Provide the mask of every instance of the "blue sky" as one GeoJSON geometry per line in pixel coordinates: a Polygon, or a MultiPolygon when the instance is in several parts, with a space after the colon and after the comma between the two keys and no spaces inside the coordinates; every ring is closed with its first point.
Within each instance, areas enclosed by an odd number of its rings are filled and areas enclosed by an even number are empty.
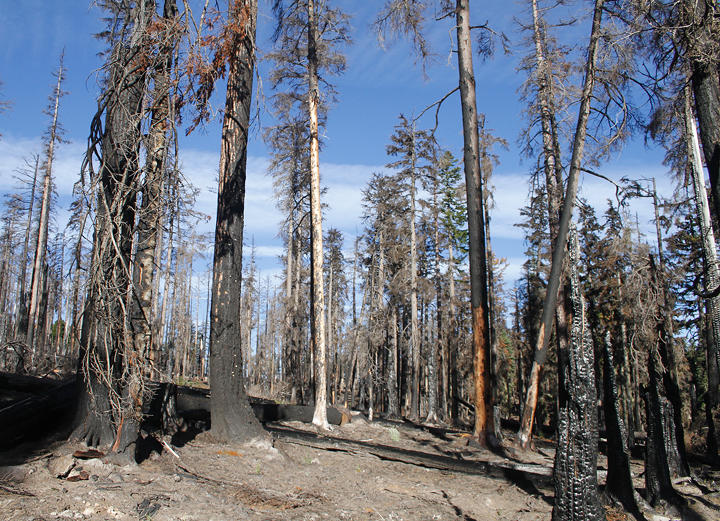
{"type": "MultiPolygon", "coordinates": [[[[58,147],[55,171],[60,207],[57,223],[62,230],[72,185],[76,181],[98,90],[94,72],[101,64],[98,54],[104,45],[92,35],[103,28],[100,10],[83,1],[31,0],[16,1],[0,0],[0,78],[4,83],[2,97],[14,101],[14,109],[0,118],[0,193],[11,192],[13,171],[21,165],[23,157],[40,148],[40,137],[49,122],[43,112],[54,81],[52,71],[57,68],[63,47],[68,80],[63,87],[70,93],[62,101],[60,117],[71,143],[58,147]]],[[[387,50],[381,49],[367,26],[382,3],[345,1],[335,2],[353,15],[355,45],[347,49],[348,72],[335,80],[340,100],[330,113],[321,160],[322,181],[328,190],[325,201],[329,206],[323,227],[336,226],[346,235],[346,248],[350,250],[356,230],[361,232],[361,190],[373,172],[383,171],[388,159],[384,152],[400,113],[410,117],[444,96],[458,84],[450,53],[452,21],[428,22],[431,38],[438,55],[438,63],[426,71],[430,79],[424,80],[407,44],[399,42],[387,50]]],[[[486,126],[509,142],[509,151],[498,151],[501,161],[494,174],[496,208],[492,211],[491,233],[495,252],[511,263],[506,274],[509,284],[518,276],[523,259],[522,231],[512,225],[520,221],[519,209],[526,204],[528,171],[532,160],[522,162],[516,142],[522,124],[517,91],[526,77],[515,70],[522,53],[514,42],[514,54],[505,56],[500,50],[494,59],[484,62],[475,57],[478,110],[486,115],[486,126]]],[[[246,204],[246,238],[254,237],[262,274],[274,276],[281,269],[276,260],[282,249],[276,237],[280,220],[271,191],[272,181],[264,175],[268,157],[258,131],[250,144],[246,204]]],[[[219,159],[219,124],[217,120],[180,143],[180,159],[185,173],[201,191],[196,210],[214,215],[216,200],[212,189],[219,159]]],[[[634,143],[599,171],[613,179],[657,176],[659,190],[669,196],[672,187],[661,164],[662,152],[634,143]]],[[[519,39],[512,17],[522,16],[520,4],[509,2],[472,2],[474,24],[486,23],[505,32],[516,43],[519,39]]],[[[462,141],[459,99],[457,93],[443,104],[437,136],[440,144],[461,158],[462,141]]],[[[614,188],[606,182],[588,176],[582,180],[581,193],[603,214],[607,198],[614,198],[614,188]]],[[[258,43],[260,49],[268,49],[272,20],[268,5],[261,0],[258,43]]],[[[651,206],[648,201],[633,202],[632,213],[636,213],[650,240],[654,241],[651,206]]],[[[419,128],[434,126],[432,114],[420,121],[419,128]]],[[[570,38],[586,38],[583,28],[575,28],[570,38]]],[[[261,116],[260,125],[272,121],[267,112],[261,116]]],[[[261,75],[268,67],[261,64],[261,75]]]]}

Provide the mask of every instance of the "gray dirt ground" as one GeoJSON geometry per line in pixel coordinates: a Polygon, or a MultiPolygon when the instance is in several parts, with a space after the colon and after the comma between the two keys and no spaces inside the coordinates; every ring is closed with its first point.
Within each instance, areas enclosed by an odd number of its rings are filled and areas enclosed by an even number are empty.
{"type": "MultiPolygon", "coordinates": [[[[299,422],[268,424],[275,442],[238,445],[218,444],[204,433],[179,446],[170,446],[170,437],[162,440],[171,447],[155,452],[141,464],[120,466],[101,459],[79,459],[72,454],[87,447],[60,442],[31,452],[26,449],[0,455],[0,507],[0,521],[72,519],[112,520],[117,519],[192,520],[309,520],[332,519],[361,520],[550,520],[553,497],[551,475],[553,452],[550,445],[539,446],[539,451],[519,454],[508,452],[505,457],[474,447],[465,434],[384,422],[368,422],[359,418],[326,434],[299,422]]],[[[705,519],[720,519],[719,512],[696,502],[705,519]]],[[[610,511],[608,519],[625,519],[621,513],[610,511]]],[[[690,496],[700,491],[686,490],[690,496]]]]}

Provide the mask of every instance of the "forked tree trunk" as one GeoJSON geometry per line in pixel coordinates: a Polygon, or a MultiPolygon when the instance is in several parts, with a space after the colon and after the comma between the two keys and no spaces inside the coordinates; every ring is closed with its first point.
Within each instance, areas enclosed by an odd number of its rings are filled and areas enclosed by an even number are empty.
{"type": "Polygon", "coordinates": [[[469,14],[469,0],[457,0],[456,7],[459,83],[463,124],[464,148],[464,162],[467,198],[469,249],[469,265],[471,288],[472,337],[474,368],[475,402],[475,417],[474,434],[482,446],[495,445],[492,392],[490,374],[489,311],[487,297],[487,262],[485,249],[482,176],[480,169],[480,154],[478,130],[478,122],[474,73],[472,63],[472,47],[469,14]]]}
{"type": "Polygon", "coordinates": [[[244,441],[265,435],[250,406],[244,389],[243,368],[243,357],[238,340],[241,336],[238,319],[241,307],[240,294],[242,275],[242,251],[247,149],[255,55],[255,42],[257,11],[257,0],[236,0],[232,5],[228,22],[236,26],[231,43],[229,61],[228,81],[223,124],[219,176],[217,217],[213,269],[213,290],[211,301],[210,368],[212,434],[218,438],[230,441],[244,441]]]}
{"type": "Polygon", "coordinates": [[[574,140],[570,169],[558,231],[558,235],[554,247],[550,272],[534,356],[521,423],[516,442],[521,448],[528,448],[531,442],[531,433],[536,411],[539,389],[540,375],[547,358],[548,347],[553,318],[556,312],[560,282],[568,235],[578,184],[580,167],[583,155],[595,77],[595,65],[599,41],[604,0],[596,0],[594,10],[584,83],[574,140]]]}

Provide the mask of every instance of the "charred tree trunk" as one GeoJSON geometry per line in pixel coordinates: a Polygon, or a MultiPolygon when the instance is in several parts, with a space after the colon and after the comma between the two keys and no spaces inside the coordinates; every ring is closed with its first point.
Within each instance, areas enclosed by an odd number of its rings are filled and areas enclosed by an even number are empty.
{"type": "Polygon", "coordinates": [[[247,148],[255,57],[255,40],[257,13],[257,0],[241,0],[233,4],[229,22],[237,28],[231,35],[227,92],[224,113],[219,174],[217,217],[213,266],[213,290],[211,302],[210,364],[212,434],[218,438],[230,441],[245,441],[265,435],[250,407],[244,387],[243,372],[243,356],[238,340],[241,336],[239,320],[241,306],[240,293],[242,274],[242,254],[247,148]]]}
{"type": "Polygon", "coordinates": [[[649,384],[644,393],[646,410],[647,426],[647,433],[645,457],[645,475],[646,501],[653,506],[659,505],[660,501],[677,502],[677,495],[672,486],[666,440],[666,434],[673,431],[668,428],[667,421],[673,416],[668,410],[671,406],[667,400],[660,395],[659,377],[657,371],[656,353],[649,353],[649,384]]]}
{"type": "Polygon", "coordinates": [[[574,228],[569,231],[571,236],[569,244],[572,294],[571,298],[574,310],[566,380],[567,401],[558,413],[558,442],[555,459],[554,473],[555,489],[555,504],[553,510],[553,521],[575,520],[599,520],[605,517],[599,500],[597,482],[598,429],[596,408],[597,400],[594,369],[594,350],[591,333],[585,315],[585,303],[580,291],[578,272],[579,248],[574,228]]]}
{"type": "Polygon", "coordinates": [[[630,470],[630,463],[627,442],[628,437],[626,425],[620,416],[619,403],[619,394],[614,369],[610,330],[608,331],[604,343],[603,372],[603,387],[604,393],[603,402],[605,414],[607,441],[608,472],[604,494],[612,503],[619,503],[638,520],[646,520],[640,511],[635,497],[635,493],[630,470]]]}
{"type": "MultiPolygon", "coordinates": [[[[132,231],[135,220],[134,193],[139,173],[138,164],[146,69],[147,31],[153,15],[155,5],[153,0],[145,0],[134,7],[118,14],[133,25],[128,35],[113,42],[113,49],[109,61],[109,76],[103,102],[93,121],[91,139],[101,143],[102,152],[98,184],[97,211],[89,289],[82,330],[79,374],[81,379],[79,403],[75,419],[73,437],[83,439],[90,445],[112,443],[111,450],[133,459],[144,388],[140,364],[133,350],[126,325],[126,308],[130,278],[129,266],[132,249],[132,231]],[[105,129],[100,123],[105,111],[105,129]]],[[[85,163],[91,167],[95,151],[91,149],[85,163]]]]}

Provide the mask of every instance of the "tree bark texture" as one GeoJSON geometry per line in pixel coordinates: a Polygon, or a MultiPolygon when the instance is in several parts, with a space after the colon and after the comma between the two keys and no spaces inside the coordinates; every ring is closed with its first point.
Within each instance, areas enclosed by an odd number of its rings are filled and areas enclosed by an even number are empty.
{"type": "Polygon", "coordinates": [[[604,343],[603,370],[603,388],[604,392],[603,403],[605,415],[607,445],[608,471],[604,493],[612,502],[618,502],[639,521],[645,519],[639,509],[635,496],[635,492],[631,476],[629,454],[627,443],[628,436],[627,427],[620,416],[619,395],[613,361],[613,349],[610,331],[608,331],[604,343]]]}
{"type": "MultiPolygon", "coordinates": [[[[685,115],[688,155],[690,160],[698,219],[702,238],[702,246],[705,274],[705,289],[712,291],[720,285],[720,268],[718,264],[715,239],[707,194],[705,186],[704,174],[695,119],[690,104],[690,97],[687,88],[685,115]]],[[[709,429],[707,447],[708,456],[712,458],[718,458],[715,419],[715,411],[720,401],[720,378],[719,374],[720,340],[720,296],[715,295],[706,300],[707,311],[706,328],[706,360],[708,380],[708,389],[705,402],[707,420],[709,429]]]]}
{"type": "Polygon", "coordinates": [[[645,405],[646,409],[647,433],[645,456],[645,476],[646,500],[650,505],[655,506],[662,500],[674,503],[677,497],[672,485],[670,473],[666,437],[673,430],[668,428],[668,421],[671,421],[672,413],[668,410],[672,407],[667,400],[660,395],[659,377],[657,371],[656,353],[649,353],[649,383],[645,391],[645,405]]]}
{"type": "Polygon", "coordinates": [[[597,474],[598,429],[596,408],[597,400],[594,365],[594,348],[591,334],[585,314],[585,303],[581,293],[578,273],[579,247],[574,227],[570,232],[570,260],[572,300],[574,312],[568,361],[566,384],[567,401],[558,414],[558,441],[554,465],[555,501],[553,512],[553,521],[576,520],[599,520],[605,517],[598,497],[597,474]]]}
{"type": "Polygon", "coordinates": [[[220,156],[217,217],[213,266],[213,281],[211,303],[210,362],[211,408],[212,434],[218,438],[230,441],[247,441],[264,433],[249,405],[244,386],[240,327],[243,229],[248,136],[255,57],[255,42],[257,11],[257,0],[236,0],[232,5],[230,22],[238,27],[232,39],[220,156]]]}
{"type": "Polygon", "coordinates": [[[147,156],[145,170],[145,178],[141,189],[142,201],[138,217],[138,228],[133,276],[133,293],[131,327],[137,354],[143,365],[144,377],[152,379],[158,376],[158,354],[153,348],[151,324],[155,267],[155,257],[159,233],[160,215],[162,211],[161,190],[166,166],[168,133],[173,124],[170,115],[170,76],[171,64],[177,41],[174,35],[174,27],[177,8],[175,0],[165,0],[163,12],[162,28],[159,34],[161,41],[157,65],[151,73],[154,81],[150,128],[147,138],[147,156]]]}
{"type": "Polygon", "coordinates": [[[138,164],[147,62],[144,57],[147,51],[147,31],[155,9],[154,0],[145,0],[123,15],[129,18],[132,28],[126,39],[115,40],[109,62],[109,74],[104,101],[93,121],[91,138],[100,142],[102,152],[97,191],[97,209],[90,280],[81,336],[80,371],[81,383],[73,437],[83,439],[90,445],[112,443],[112,450],[133,458],[144,391],[140,361],[134,352],[126,322],[132,246],[132,231],[135,221],[134,192],[140,171],[138,164]],[[105,128],[101,128],[100,119],[105,110],[105,128]]]}
{"type": "Polygon", "coordinates": [[[705,161],[709,174],[713,197],[715,217],[720,219],[720,79],[718,67],[718,56],[707,56],[703,48],[711,47],[714,37],[710,29],[713,17],[717,17],[717,2],[689,0],[685,0],[685,7],[692,18],[688,22],[688,26],[695,26],[693,31],[689,31],[692,39],[688,44],[691,55],[690,64],[691,80],[705,161]]]}
{"type": "Polygon", "coordinates": [[[471,288],[471,304],[472,334],[475,399],[475,418],[474,433],[478,438],[480,445],[495,445],[490,363],[489,312],[487,296],[487,262],[484,232],[483,197],[482,178],[480,168],[480,155],[475,80],[472,62],[472,48],[469,14],[469,0],[457,0],[456,7],[459,82],[463,125],[464,147],[464,163],[467,198],[469,249],[469,265],[471,288]]]}

